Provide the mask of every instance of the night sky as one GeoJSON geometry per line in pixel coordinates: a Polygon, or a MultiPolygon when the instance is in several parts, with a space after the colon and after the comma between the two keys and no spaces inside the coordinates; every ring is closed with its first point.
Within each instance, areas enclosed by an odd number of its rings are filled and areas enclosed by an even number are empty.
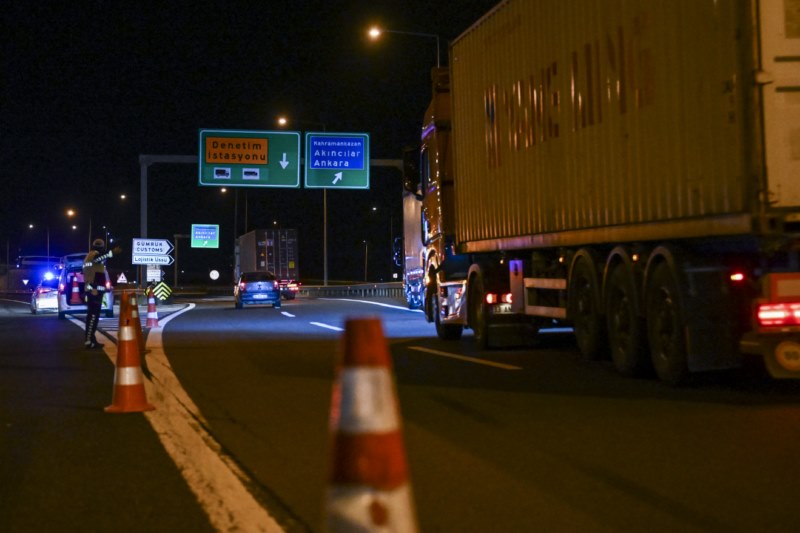
{"type": "MultiPolygon", "coordinates": [[[[430,97],[429,71],[435,64],[435,39],[386,33],[380,42],[368,41],[365,30],[374,22],[394,30],[440,35],[442,64],[447,64],[447,44],[498,3],[494,0],[429,0],[204,2],[78,1],[72,2],[11,0],[3,4],[2,144],[0,238],[12,261],[18,255],[45,254],[49,226],[51,256],[87,250],[90,218],[94,237],[104,237],[104,225],[128,252],[132,238],[139,236],[139,155],[197,155],[199,129],[277,130],[276,117],[283,114],[305,122],[288,129],[315,131],[323,123],[328,131],[369,133],[373,159],[400,159],[404,147],[417,142],[423,113],[430,97]],[[65,213],[69,207],[78,212],[71,221],[65,213]]],[[[224,273],[221,282],[229,283],[232,269],[234,229],[295,228],[299,231],[301,277],[311,281],[322,278],[322,190],[239,188],[237,211],[232,190],[223,195],[217,187],[198,187],[196,165],[154,165],[149,172],[148,237],[173,239],[174,234],[188,234],[192,223],[220,224],[220,250],[193,250],[182,240],[179,267],[202,280],[213,267],[224,273]]],[[[373,281],[390,277],[390,238],[401,232],[401,183],[398,171],[372,167],[370,191],[328,191],[329,273],[330,280],[364,280],[364,240],[369,241],[368,278],[373,281]]],[[[113,267],[133,273],[129,256],[123,256],[113,267]]]]}

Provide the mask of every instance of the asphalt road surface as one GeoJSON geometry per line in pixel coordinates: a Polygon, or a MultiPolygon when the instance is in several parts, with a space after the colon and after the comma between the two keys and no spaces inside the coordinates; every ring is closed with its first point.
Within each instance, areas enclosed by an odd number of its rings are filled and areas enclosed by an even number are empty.
{"type": "MultiPolygon", "coordinates": [[[[11,510],[5,492],[0,500],[0,521],[10,518],[13,532],[44,523],[55,498],[44,497],[68,476],[98,477],[69,484],[73,491],[84,491],[81,508],[68,510],[73,523],[83,520],[87,529],[104,529],[98,504],[111,459],[103,457],[103,468],[83,468],[44,457],[46,435],[28,429],[30,413],[43,418],[60,396],[84,394],[78,408],[60,407],[72,424],[63,441],[66,449],[84,437],[80,431],[95,431],[97,444],[81,451],[85,458],[130,434],[129,448],[140,449],[150,458],[145,468],[137,458],[113,453],[125,480],[144,478],[152,497],[137,489],[134,505],[150,530],[172,530],[169,516],[159,523],[160,509],[167,506],[194,523],[217,529],[270,530],[267,521],[287,531],[321,531],[325,520],[323,509],[329,463],[331,389],[343,324],[347,317],[378,316],[391,349],[416,512],[421,531],[797,531],[797,496],[800,492],[800,382],[775,382],[754,374],[734,372],[697,377],[688,387],[671,389],[653,380],[626,379],[616,375],[609,362],[582,362],[568,332],[541,333],[535,348],[475,352],[468,331],[460,341],[440,342],[422,316],[384,300],[370,302],[300,298],[281,307],[234,310],[231,300],[196,301],[149,335],[145,370],[165,393],[148,388],[148,399],[158,407],[152,414],[110,415],[101,412],[110,398],[113,364],[105,354],[87,354],[72,347],[82,335],[76,324],[49,316],[34,316],[16,304],[1,302],[0,345],[14,348],[0,357],[0,486],[25,487],[11,510]],[[205,444],[183,444],[184,430],[164,426],[173,399],[190,414],[188,426],[205,444]],[[212,487],[226,468],[247,492],[212,487]],[[205,446],[220,459],[195,459],[191,450],[205,446]],[[225,508],[231,493],[236,502],[253,499],[238,509],[225,508]],[[24,510],[39,510],[39,523],[24,510]]],[[[118,531],[142,529],[140,524],[120,520],[118,531]]],[[[103,321],[110,336],[115,338],[115,321],[103,321]]]]}

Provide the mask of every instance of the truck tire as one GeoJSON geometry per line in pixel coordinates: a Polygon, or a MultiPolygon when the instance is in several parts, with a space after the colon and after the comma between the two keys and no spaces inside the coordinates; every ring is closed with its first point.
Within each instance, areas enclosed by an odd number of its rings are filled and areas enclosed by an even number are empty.
{"type": "Polygon", "coordinates": [[[434,300],[434,311],[435,315],[434,320],[438,338],[445,340],[456,340],[460,339],[463,331],[463,326],[459,324],[454,325],[452,324],[445,324],[441,323],[440,302],[438,295],[438,286],[434,300]]]}
{"type": "Polygon", "coordinates": [[[606,285],[605,309],[609,348],[612,360],[618,372],[622,375],[630,377],[644,375],[651,367],[645,348],[646,329],[644,320],[640,316],[638,312],[638,298],[633,274],[626,264],[617,264],[612,270],[606,285]]]}
{"type": "Polygon", "coordinates": [[[476,346],[479,350],[485,350],[488,346],[488,321],[487,310],[484,301],[484,290],[482,276],[476,273],[469,281],[468,288],[468,311],[469,325],[473,331],[474,338],[476,346]]]}
{"type": "Polygon", "coordinates": [[[647,304],[646,311],[647,331],[652,363],[658,378],[667,385],[676,386],[685,381],[688,375],[687,355],[680,290],[675,274],[667,263],[661,263],[654,270],[647,288],[647,304]]]}
{"type": "Polygon", "coordinates": [[[605,324],[602,319],[599,292],[599,277],[593,263],[587,257],[582,257],[577,260],[570,279],[569,292],[570,307],[571,311],[570,316],[573,322],[574,332],[579,349],[586,360],[598,360],[607,353],[607,341],[605,324]]]}

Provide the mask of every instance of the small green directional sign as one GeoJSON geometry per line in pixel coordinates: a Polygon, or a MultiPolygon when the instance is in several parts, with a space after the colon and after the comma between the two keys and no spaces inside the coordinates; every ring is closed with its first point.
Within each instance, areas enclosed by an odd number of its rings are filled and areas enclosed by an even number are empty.
{"type": "Polygon", "coordinates": [[[267,187],[300,188],[300,133],[294,132],[227,130],[201,130],[199,137],[199,185],[226,187],[267,187]]]}
{"type": "Polygon", "coordinates": [[[306,188],[357,189],[368,189],[370,164],[369,151],[369,135],[364,133],[328,133],[308,132],[305,136],[305,156],[304,160],[306,188]]]}
{"type": "Polygon", "coordinates": [[[219,248],[219,225],[211,224],[192,224],[191,233],[191,248],[219,248]]]}

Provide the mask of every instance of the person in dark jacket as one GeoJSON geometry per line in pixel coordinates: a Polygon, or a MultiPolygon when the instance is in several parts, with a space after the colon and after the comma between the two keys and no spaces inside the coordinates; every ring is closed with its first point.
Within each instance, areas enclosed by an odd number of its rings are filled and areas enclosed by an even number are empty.
{"type": "Polygon", "coordinates": [[[106,261],[120,252],[119,247],[104,253],[105,243],[102,239],[95,239],[90,250],[84,260],[83,272],[85,297],[87,308],[85,331],[85,340],[84,344],[86,349],[102,348],[102,344],[97,341],[96,334],[102,304],[106,289],[107,272],[105,265],[106,261]]]}

